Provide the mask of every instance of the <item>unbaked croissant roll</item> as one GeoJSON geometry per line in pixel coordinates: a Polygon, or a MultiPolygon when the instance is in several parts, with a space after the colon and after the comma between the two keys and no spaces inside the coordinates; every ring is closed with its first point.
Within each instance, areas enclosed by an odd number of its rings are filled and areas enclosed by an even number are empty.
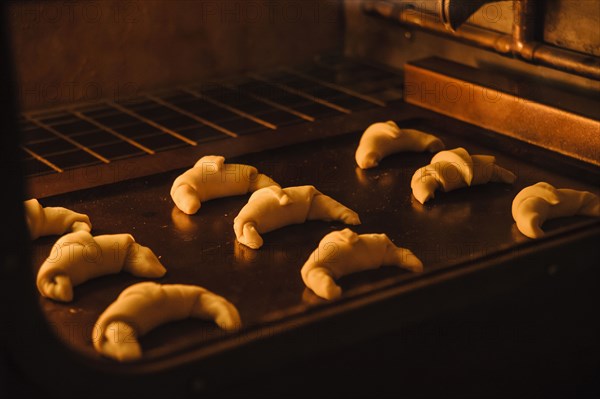
{"type": "Polygon", "coordinates": [[[245,194],[267,186],[280,186],[266,175],[258,173],[256,168],[248,165],[238,164],[224,164],[225,158],[221,156],[204,156],[198,160],[194,166],[175,179],[171,189],[170,194],[177,207],[187,214],[195,214],[201,206],[201,203],[211,199],[245,194]]]}
{"type": "Polygon", "coordinates": [[[126,288],[119,296],[100,316],[96,324],[92,338],[95,349],[103,355],[122,362],[131,361],[141,358],[142,351],[138,341],[138,337],[165,323],[188,318],[196,318],[214,320],[218,326],[223,329],[232,331],[241,328],[241,321],[237,309],[224,298],[198,286],[177,284],[169,285],[162,285],[152,282],[142,282],[126,288]]]}
{"type": "Polygon", "coordinates": [[[42,207],[36,198],[24,202],[25,215],[31,238],[34,240],[42,236],[55,235],[61,235],[69,231],[77,231],[82,230],[87,231],[91,231],[91,223],[87,215],[78,213],[63,207],[42,207]]]}
{"type": "Polygon", "coordinates": [[[302,278],[307,287],[311,289],[320,297],[327,299],[333,299],[339,297],[342,292],[341,288],[334,281],[345,275],[361,271],[378,268],[382,266],[395,266],[415,272],[423,271],[423,264],[410,250],[398,247],[384,234],[363,234],[359,235],[348,228],[340,231],[335,231],[324,236],[317,248],[310,256],[302,268],[301,273],[302,278]]]}
{"type": "Polygon", "coordinates": [[[525,235],[530,238],[537,238],[543,236],[544,233],[541,227],[546,220],[561,217],[578,215],[591,216],[600,216],[600,200],[598,196],[590,192],[567,189],[557,189],[553,186],[545,182],[540,182],[530,186],[526,187],[517,194],[514,199],[512,205],[512,215],[519,230],[525,235]]]}
{"type": "Polygon", "coordinates": [[[495,157],[488,155],[470,155],[464,148],[460,147],[452,150],[441,151],[432,158],[430,164],[417,170],[411,180],[411,186],[414,197],[422,204],[434,197],[434,193],[438,189],[448,192],[460,188],[492,182],[514,183],[516,176],[510,171],[499,166],[495,162],[495,157]]]}
{"type": "Polygon", "coordinates": [[[307,220],[335,220],[354,225],[360,224],[359,216],[355,212],[336,201],[332,198],[319,192],[313,185],[283,188],[272,186],[258,190],[251,195],[248,202],[240,211],[234,221],[234,231],[239,242],[253,249],[259,249],[263,244],[263,240],[260,234],[275,230],[287,225],[303,223],[307,220]]]}
{"type": "Polygon", "coordinates": [[[377,166],[382,159],[391,154],[404,151],[417,152],[429,151],[430,152],[436,152],[442,150],[444,146],[443,142],[435,136],[413,129],[400,129],[396,123],[392,121],[373,123],[365,131],[362,136],[358,147],[355,154],[355,160],[360,168],[365,169],[371,168],[377,166]]]}
{"type": "Polygon", "coordinates": [[[67,302],[73,300],[73,287],[99,276],[118,273],[124,271],[139,277],[156,278],[162,277],[166,272],[166,270],[151,250],[147,247],[139,245],[130,234],[121,234],[93,236],[88,231],[79,231],[62,236],[53,247],[51,254],[42,265],[37,275],[37,286],[41,295],[58,301],[67,302]]]}

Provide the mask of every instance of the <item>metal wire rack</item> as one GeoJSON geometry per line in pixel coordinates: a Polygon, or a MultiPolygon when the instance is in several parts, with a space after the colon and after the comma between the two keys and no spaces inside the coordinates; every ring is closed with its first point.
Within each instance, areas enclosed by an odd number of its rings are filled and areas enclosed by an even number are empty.
{"type": "Polygon", "coordinates": [[[322,119],[376,107],[385,107],[388,103],[402,98],[402,76],[397,72],[355,60],[338,57],[322,57],[311,64],[295,68],[280,68],[263,74],[251,74],[219,81],[179,87],[120,101],[106,101],[90,105],[74,105],[58,109],[23,113],[20,119],[23,142],[22,148],[27,176],[61,173],[70,169],[111,162],[126,158],[144,156],[188,146],[197,146],[212,140],[234,140],[238,137],[268,130],[277,130],[288,125],[314,122],[322,119]]]}

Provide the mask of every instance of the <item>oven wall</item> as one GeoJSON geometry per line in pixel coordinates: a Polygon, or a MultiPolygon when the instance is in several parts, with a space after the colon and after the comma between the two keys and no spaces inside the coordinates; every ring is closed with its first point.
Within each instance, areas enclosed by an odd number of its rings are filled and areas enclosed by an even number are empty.
{"type": "MultiPolygon", "coordinates": [[[[345,0],[345,13],[347,34],[345,44],[345,54],[352,56],[366,57],[400,69],[408,61],[433,56],[438,56],[468,65],[506,72],[511,71],[518,75],[538,79],[564,87],[575,88],[592,95],[597,95],[600,88],[600,82],[547,68],[533,65],[488,51],[465,45],[458,42],[409,27],[401,26],[393,22],[364,14],[362,10],[362,1],[352,0],[345,0]]],[[[545,3],[543,39],[550,44],[593,55],[600,54],[600,37],[597,33],[600,20],[600,3],[596,0],[553,0],[545,3]]],[[[469,23],[503,33],[511,33],[513,17],[512,1],[503,1],[489,4],[483,7],[470,18],[469,23]]],[[[425,10],[434,14],[436,1],[427,0],[414,3],[425,10]]]]}
{"type": "Polygon", "coordinates": [[[11,3],[9,19],[18,76],[18,88],[23,110],[30,110],[83,101],[94,101],[104,98],[116,99],[134,96],[139,92],[279,65],[301,63],[319,53],[341,51],[343,36],[342,2],[326,0],[259,1],[229,0],[112,0],[92,1],[32,1],[11,3]]]}

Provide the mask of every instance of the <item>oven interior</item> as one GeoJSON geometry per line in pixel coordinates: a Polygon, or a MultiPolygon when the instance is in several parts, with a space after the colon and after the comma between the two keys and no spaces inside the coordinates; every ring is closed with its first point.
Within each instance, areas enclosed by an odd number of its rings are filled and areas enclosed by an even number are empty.
{"type": "Polygon", "coordinates": [[[6,48],[12,63],[4,65],[6,106],[3,112],[3,136],[2,154],[10,171],[6,186],[15,188],[4,234],[7,317],[4,374],[15,381],[9,389],[67,395],[123,396],[142,392],[150,396],[248,395],[304,395],[316,391],[351,396],[371,393],[423,395],[531,394],[539,391],[555,397],[579,388],[584,395],[596,388],[599,328],[592,305],[597,297],[599,219],[573,216],[545,223],[546,237],[532,241],[518,232],[511,217],[510,202],[521,189],[539,181],[600,194],[599,40],[590,30],[600,16],[593,2],[562,1],[536,2],[365,1],[253,2],[23,2],[4,6],[6,48]],[[90,215],[95,235],[128,232],[157,254],[169,272],[160,282],[198,284],[228,298],[240,311],[245,328],[237,334],[225,333],[206,321],[187,320],[162,326],[140,339],[145,357],[134,364],[118,364],[97,354],[91,343],[95,320],[125,287],[143,280],[124,274],[103,277],[76,287],[74,301],[65,305],[42,297],[35,291],[34,277],[57,238],[49,236],[28,244],[21,201],[37,197],[44,206],[61,206],[90,215]],[[410,248],[426,265],[419,275],[389,267],[341,278],[343,298],[325,302],[305,287],[299,269],[323,236],[344,226],[336,222],[308,222],[265,234],[265,247],[255,251],[237,243],[231,226],[247,195],[206,202],[198,214],[189,216],[176,209],[168,193],[174,178],[204,155],[223,154],[228,161],[251,164],[284,186],[311,184],[361,214],[357,233],[384,232],[398,245],[410,248]],[[387,120],[439,136],[449,148],[464,147],[477,154],[491,154],[519,176],[515,185],[492,184],[436,195],[436,201],[421,206],[409,193],[411,175],[428,162],[431,154],[415,153],[392,155],[371,171],[356,168],[353,155],[363,130],[372,123],[387,120]]]}

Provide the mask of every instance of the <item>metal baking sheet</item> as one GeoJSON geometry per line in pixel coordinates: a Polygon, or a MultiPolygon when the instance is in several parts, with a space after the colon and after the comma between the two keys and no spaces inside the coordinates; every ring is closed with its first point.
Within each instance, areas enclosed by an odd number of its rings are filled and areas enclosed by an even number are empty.
{"type": "MultiPolygon", "coordinates": [[[[472,154],[494,154],[499,164],[515,172],[519,178],[514,185],[494,183],[446,193],[437,193],[435,199],[422,206],[411,195],[410,180],[415,170],[430,162],[431,153],[403,153],[388,157],[375,169],[363,171],[355,167],[354,154],[361,131],[332,138],[239,157],[226,161],[252,164],[284,186],[311,184],[359,213],[363,224],[352,228],[359,233],[386,233],[396,245],[409,248],[425,263],[424,274],[414,274],[391,267],[356,274],[339,280],[344,292],[342,301],[347,301],[376,292],[386,287],[421,279],[428,274],[451,268],[465,261],[482,259],[507,250],[517,251],[530,240],[516,231],[511,214],[512,199],[523,187],[543,180],[556,186],[587,190],[600,194],[597,171],[573,168],[566,160],[557,163],[546,160],[547,168],[533,163],[541,155],[526,150],[526,146],[443,117],[400,122],[401,126],[417,128],[441,137],[448,148],[465,147],[472,154]]],[[[328,302],[319,298],[304,286],[300,276],[300,268],[324,235],[346,226],[336,222],[313,221],[280,229],[263,235],[265,243],[260,250],[252,250],[236,242],[232,226],[234,218],[247,201],[248,195],[207,201],[196,215],[186,216],[175,207],[169,195],[170,185],[181,170],[41,199],[43,206],[63,206],[89,215],[93,224],[93,234],[132,233],[139,243],[152,248],[169,271],[159,282],[197,284],[226,297],[237,306],[246,327],[269,325],[324,306],[334,309],[339,301],[328,302]]],[[[40,297],[38,302],[58,336],[76,351],[101,362],[113,362],[98,355],[92,347],[94,324],[102,311],[128,286],[142,280],[123,273],[99,278],[75,288],[75,300],[65,305],[40,297]]],[[[141,338],[145,362],[161,360],[193,348],[211,345],[228,334],[220,331],[209,322],[197,320],[185,320],[160,327],[141,338]]],[[[571,217],[547,222],[543,228],[550,234],[577,228],[597,221],[582,217],[571,217]]],[[[48,254],[57,237],[46,237],[33,242],[33,267],[37,270],[48,254]]]]}

